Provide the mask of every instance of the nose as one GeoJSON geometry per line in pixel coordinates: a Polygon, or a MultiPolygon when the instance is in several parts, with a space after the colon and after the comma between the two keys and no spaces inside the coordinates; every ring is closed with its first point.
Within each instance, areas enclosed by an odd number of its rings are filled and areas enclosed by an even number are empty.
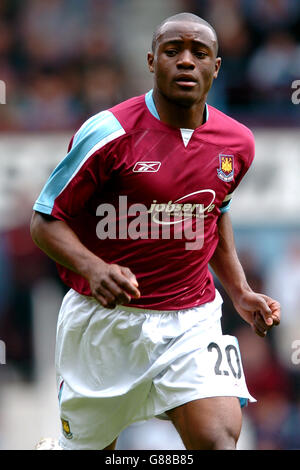
{"type": "Polygon", "coordinates": [[[177,66],[180,69],[184,68],[185,69],[194,69],[195,67],[194,57],[193,57],[192,53],[188,50],[183,50],[178,57],[177,66]]]}

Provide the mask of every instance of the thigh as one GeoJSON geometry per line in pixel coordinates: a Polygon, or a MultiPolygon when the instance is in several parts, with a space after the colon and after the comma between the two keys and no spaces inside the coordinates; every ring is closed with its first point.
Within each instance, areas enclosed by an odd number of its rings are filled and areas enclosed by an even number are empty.
{"type": "Polygon", "coordinates": [[[117,441],[117,439],[115,439],[111,444],[103,449],[101,450],[115,450],[116,445],[117,441]]]}
{"type": "Polygon", "coordinates": [[[238,438],[240,434],[242,422],[242,414],[239,399],[235,397],[212,397],[208,398],[204,398],[192,401],[168,411],[167,413],[180,435],[187,450],[214,450],[235,449],[238,438]]]}

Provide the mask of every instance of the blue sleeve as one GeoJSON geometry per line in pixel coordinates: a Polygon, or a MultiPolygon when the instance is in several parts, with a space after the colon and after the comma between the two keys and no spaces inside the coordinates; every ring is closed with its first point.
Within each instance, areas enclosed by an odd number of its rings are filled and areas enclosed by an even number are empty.
{"type": "Polygon", "coordinates": [[[67,155],[54,170],[46,183],[33,207],[34,210],[47,214],[51,214],[56,198],[60,195],[75,177],[85,163],[90,158],[101,148],[116,138],[125,133],[120,123],[110,111],[103,111],[92,117],[84,123],[75,135],[73,139],[72,145],[67,155]]]}
{"type": "Polygon", "coordinates": [[[223,214],[229,211],[230,209],[231,204],[232,200],[232,195],[228,195],[230,196],[230,198],[227,196],[224,200],[220,208],[221,214],[223,214]]]}

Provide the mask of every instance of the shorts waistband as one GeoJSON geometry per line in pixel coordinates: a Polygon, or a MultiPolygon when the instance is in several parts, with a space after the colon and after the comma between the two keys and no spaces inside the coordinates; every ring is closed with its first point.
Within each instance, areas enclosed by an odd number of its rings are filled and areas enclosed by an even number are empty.
{"type": "MultiPolygon", "coordinates": [[[[218,308],[223,303],[223,299],[217,289],[215,291],[216,295],[213,301],[202,304],[186,308],[180,309],[164,310],[143,308],[141,307],[135,307],[128,305],[118,305],[110,311],[126,311],[129,313],[156,315],[155,314],[159,315],[163,314],[174,315],[178,314],[179,312],[183,313],[190,312],[198,312],[205,308],[209,305],[213,307],[218,308]]],[[[70,289],[68,293],[79,296],[83,298],[88,299],[92,301],[97,302],[95,298],[91,296],[86,296],[79,293],[73,289],[70,289]]]]}

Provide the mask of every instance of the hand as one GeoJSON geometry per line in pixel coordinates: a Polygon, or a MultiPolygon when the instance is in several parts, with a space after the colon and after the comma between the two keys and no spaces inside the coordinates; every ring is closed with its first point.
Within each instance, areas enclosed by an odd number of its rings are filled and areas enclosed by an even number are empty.
{"type": "Polygon", "coordinates": [[[268,331],[272,327],[280,324],[280,304],[271,298],[263,294],[259,294],[252,291],[246,291],[233,305],[242,318],[251,325],[256,334],[262,337],[265,337],[268,331]]]}
{"type": "Polygon", "coordinates": [[[129,268],[120,266],[116,264],[108,264],[99,260],[96,266],[93,267],[88,277],[92,294],[97,301],[104,307],[112,309],[118,304],[129,303],[132,297],[135,298],[140,298],[140,292],[138,289],[138,283],[136,278],[129,268]]]}

